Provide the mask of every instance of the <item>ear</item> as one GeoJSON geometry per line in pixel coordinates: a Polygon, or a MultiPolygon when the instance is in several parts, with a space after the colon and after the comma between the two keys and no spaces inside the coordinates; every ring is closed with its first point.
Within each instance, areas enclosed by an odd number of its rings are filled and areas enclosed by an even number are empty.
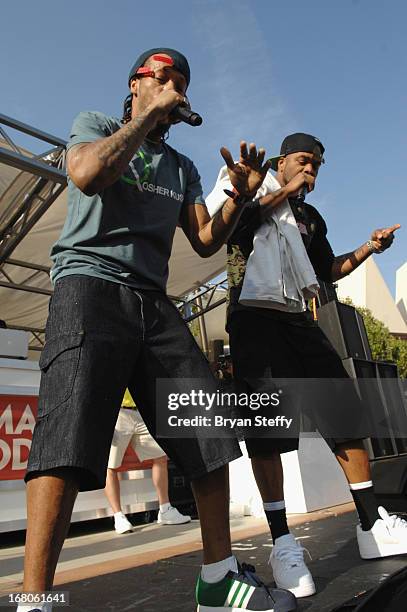
{"type": "Polygon", "coordinates": [[[285,164],[285,157],[281,157],[278,161],[277,167],[277,171],[280,172],[282,172],[284,168],[285,164]]]}
{"type": "Polygon", "coordinates": [[[131,93],[137,96],[138,92],[139,85],[140,79],[132,79],[130,85],[130,89],[131,93]]]}

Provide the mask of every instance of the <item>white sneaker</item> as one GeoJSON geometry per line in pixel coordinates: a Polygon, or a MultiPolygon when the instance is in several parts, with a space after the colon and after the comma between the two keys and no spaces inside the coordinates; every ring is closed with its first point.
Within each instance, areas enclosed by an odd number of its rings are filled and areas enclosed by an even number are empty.
{"type": "Polygon", "coordinates": [[[157,520],[158,524],[169,525],[174,525],[187,523],[191,521],[191,516],[181,514],[176,508],[171,506],[168,510],[164,512],[159,511],[157,520]]]}
{"type": "Polygon", "coordinates": [[[269,563],[272,568],[275,582],[277,587],[288,590],[297,597],[305,597],[313,595],[316,591],[314,582],[311,574],[304,561],[304,550],[300,543],[296,541],[295,537],[291,534],[287,534],[276,539],[270,556],[269,563]]]}
{"type": "Polygon", "coordinates": [[[363,531],[359,524],[357,527],[357,538],[360,554],[363,559],[368,559],[384,557],[394,555],[407,554],[407,521],[396,515],[389,515],[384,507],[380,506],[378,512],[381,518],[377,519],[371,530],[363,531]]]}
{"type": "Polygon", "coordinates": [[[117,534],[122,534],[132,532],[134,527],[122,512],[121,514],[119,514],[115,515],[114,520],[114,527],[117,534]]]}

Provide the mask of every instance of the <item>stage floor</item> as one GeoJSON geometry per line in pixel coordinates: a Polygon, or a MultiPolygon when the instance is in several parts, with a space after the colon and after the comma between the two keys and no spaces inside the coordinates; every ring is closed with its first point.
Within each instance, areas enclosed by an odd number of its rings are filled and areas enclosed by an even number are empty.
{"type": "MultiPolygon", "coordinates": [[[[193,612],[196,608],[194,602],[194,587],[201,560],[199,529],[198,520],[184,526],[164,527],[152,524],[138,526],[132,534],[117,536],[111,531],[109,522],[103,520],[82,526],[82,532],[76,528],[67,540],[58,569],[56,589],[69,591],[71,604],[67,609],[76,612],[193,612]]],[[[317,595],[299,601],[299,610],[310,612],[328,612],[335,606],[359,592],[376,585],[382,579],[406,564],[407,555],[378,561],[363,561],[359,558],[355,536],[356,515],[350,504],[319,512],[289,517],[292,531],[313,558],[308,562],[317,586],[317,595]]],[[[238,559],[255,565],[260,576],[268,583],[273,583],[267,563],[271,547],[271,540],[264,520],[250,517],[232,520],[233,549],[238,559]]],[[[16,534],[15,538],[10,537],[0,554],[1,566],[0,588],[2,595],[10,590],[17,590],[21,582],[22,557],[23,549],[16,534]]],[[[10,606],[3,610],[13,610],[10,606]]]]}

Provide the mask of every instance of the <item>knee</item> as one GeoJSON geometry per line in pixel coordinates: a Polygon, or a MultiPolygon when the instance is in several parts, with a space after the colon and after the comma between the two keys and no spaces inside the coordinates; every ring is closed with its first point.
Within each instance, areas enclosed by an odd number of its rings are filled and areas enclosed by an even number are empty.
{"type": "Polygon", "coordinates": [[[156,458],[153,461],[154,463],[162,465],[166,465],[168,461],[168,459],[166,455],[163,455],[163,456],[156,458]]]}

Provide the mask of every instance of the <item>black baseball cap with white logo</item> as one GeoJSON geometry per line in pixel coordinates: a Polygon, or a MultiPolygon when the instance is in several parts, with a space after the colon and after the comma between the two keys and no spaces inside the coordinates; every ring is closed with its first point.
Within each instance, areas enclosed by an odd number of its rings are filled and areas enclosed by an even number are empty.
{"type": "Polygon", "coordinates": [[[278,166],[279,159],[293,153],[302,152],[308,152],[312,153],[324,163],[324,159],[323,156],[325,149],[320,140],[315,136],[303,133],[296,133],[288,136],[283,140],[280,151],[280,155],[272,158],[269,158],[272,163],[271,164],[272,169],[276,171],[278,166]]]}

